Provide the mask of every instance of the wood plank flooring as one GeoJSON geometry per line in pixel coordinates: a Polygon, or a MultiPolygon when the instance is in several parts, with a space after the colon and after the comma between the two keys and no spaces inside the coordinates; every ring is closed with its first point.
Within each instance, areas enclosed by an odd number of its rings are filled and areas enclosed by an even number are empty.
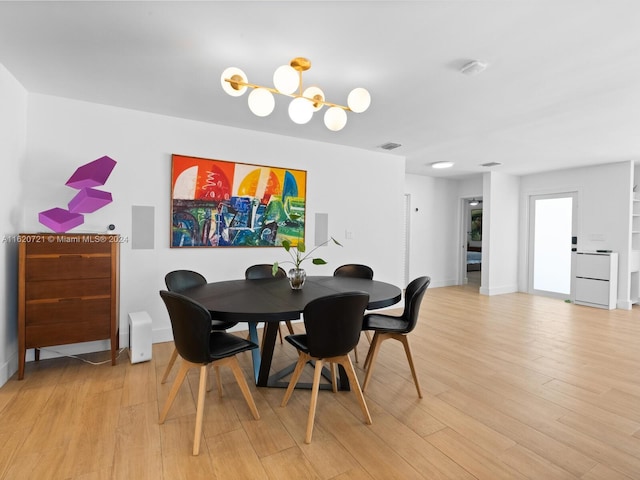
{"type": "MultiPolygon", "coordinates": [[[[224,396],[219,398],[215,387],[207,394],[200,456],[191,456],[198,380],[196,369],[190,373],[163,425],[158,425],[158,416],[178,368],[164,386],[158,383],[172,350],[172,343],[155,344],[151,362],[132,365],[123,351],[116,366],[87,364],[74,359],[61,358],[27,364],[25,379],[17,382],[16,375],[0,389],[0,479],[44,478],[49,479],[345,479],[576,480],[640,480],[640,309],[604,311],[524,294],[481,296],[473,286],[428,289],[422,305],[420,320],[410,339],[424,398],[418,399],[400,342],[383,343],[373,377],[365,395],[374,424],[365,426],[360,408],[352,392],[320,391],[312,444],[304,445],[310,391],[295,391],[286,409],[279,406],[285,390],[256,388],[251,381],[249,353],[239,357],[262,419],[254,420],[230,371],[223,368],[224,396]]],[[[297,353],[286,343],[276,347],[274,369],[295,361],[297,353]]],[[[360,382],[365,377],[361,367],[368,344],[363,334],[359,347],[361,361],[355,366],[360,382]]],[[[98,352],[92,359],[107,359],[109,352],[98,352]]],[[[312,369],[304,374],[310,382],[312,369]]]]}

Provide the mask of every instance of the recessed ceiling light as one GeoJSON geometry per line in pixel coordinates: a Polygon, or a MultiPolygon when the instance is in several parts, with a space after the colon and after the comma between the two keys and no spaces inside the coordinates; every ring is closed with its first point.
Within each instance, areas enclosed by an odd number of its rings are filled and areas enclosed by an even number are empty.
{"type": "Polygon", "coordinates": [[[442,161],[440,162],[436,162],[431,164],[431,167],[437,169],[443,169],[450,168],[455,164],[452,162],[446,161],[442,161]]]}

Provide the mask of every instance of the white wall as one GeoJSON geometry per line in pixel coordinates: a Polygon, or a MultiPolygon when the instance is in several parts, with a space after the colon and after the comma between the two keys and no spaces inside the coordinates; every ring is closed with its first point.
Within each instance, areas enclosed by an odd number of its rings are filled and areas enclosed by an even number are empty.
{"type": "Polygon", "coordinates": [[[521,251],[520,260],[519,287],[521,291],[528,291],[528,262],[527,241],[529,234],[529,197],[535,195],[574,191],[578,192],[578,250],[609,249],[619,253],[618,303],[619,308],[629,308],[629,259],[628,250],[630,235],[630,191],[633,172],[632,162],[622,162],[611,164],[550,172],[526,176],[521,178],[520,211],[520,245],[521,251]]]}
{"type": "Polygon", "coordinates": [[[509,293],[518,291],[518,234],[519,222],[518,218],[519,188],[520,178],[498,172],[490,172],[483,175],[483,256],[482,275],[480,293],[490,295],[509,293]]]}
{"type": "Polygon", "coordinates": [[[424,275],[430,276],[432,280],[430,288],[457,284],[459,264],[458,238],[459,234],[458,220],[459,216],[458,207],[458,187],[459,181],[408,174],[405,177],[405,190],[411,197],[410,220],[411,227],[410,242],[410,256],[409,279],[424,275]]]}
{"type": "MultiPolygon", "coordinates": [[[[26,114],[27,110],[27,92],[7,70],[0,63],[0,163],[2,167],[2,175],[0,175],[0,197],[2,201],[2,209],[0,209],[0,222],[2,237],[0,260],[0,269],[3,273],[0,291],[0,305],[2,305],[2,321],[0,325],[0,387],[17,369],[17,244],[13,241],[20,228],[22,212],[20,208],[23,191],[23,181],[24,170],[22,166],[25,157],[27,128],[26,114]]],[[[25,190],[24,195],[29,195],[29,191],[25,190]]]]}
{"type": "MultiPolygon", "coordinates": [[[[107,154],[118,162],[103,190],[113,192],[113,203],[87,216],[85,224],[71,231],[104,230],[107,224],[114,223],[118,233],[126,237],[131,233],[131,205],[155,206],[155,248],[151,250],[131,250],[131,242],[122,244],[120,317],[122,345],[127,345],[127,313],[146,309],[153,319],[154,342],[171,340],[169,320],[157,292],[164,287],[164,274],[170,270],[184,268],[200,271],[211,281],[242,278],[246,267],[252,264],[287,260],[286,252],[280,248],[249,248],[169,249],[170,217],[170,171],[171,153],[307,170],[307,243],[313,243],[315,213],[328,213],[329,231],[344,247],[324,246],[318,252],[329,264],[325,266],[304,265],[309,274],[331,274],[339,264],[350,262],[367,263],[375,270],[375,278],[399,285],[403,283],[402,248],[397,245],[403,226],[404,162],[382,153],[254,132],[31,93],[29,97],[27,156],[24,166],[28,182],[36,191],[24,196],[24,231],[46,231],[37,221],[39,211],[58,206],[65,207],[76,191],[64,186],[77,167],[107,154]],[[352,240],[345,239],[346,230],[352,232],[352,240]]],[[[305,127],[292,124],[292,130],[305,127]]]]}

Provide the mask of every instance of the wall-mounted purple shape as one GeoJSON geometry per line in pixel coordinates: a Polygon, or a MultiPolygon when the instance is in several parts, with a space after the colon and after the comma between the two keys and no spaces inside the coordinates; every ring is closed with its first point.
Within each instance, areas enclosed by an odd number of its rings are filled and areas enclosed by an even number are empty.
{"type": "Polygon", "coordinates": [[[39,213],[39,222],[57,233],[63,233],[85,222],[83,213],[91,213],[106,205],[112,201],[111,193],[93,189],[92,187],[105,184],[117,162],[106,155],[78,168],[65,185],[81,190],[68,204],[69,209],[55,208],[39,213]]]}
{"type": "Polygon", "coordinates": [[[91,213],[99,209],[112,202],[112,197],[111,193],[91,188],[84,188],[69,202],[68,207],[69,211],[73,213],[91,213]]]}
{"type": "Polygon", "coordinates": [[[66,185],[78,189],[97,186],[104,185],[116,164],[116,161],[107,156],[104,156],[78,168],[66,183],[66,185]]]}
{"type": "Polygon", "coordinates": [[[56,207],[52,209],[45,211],[39,213],[39,222],[57,233],[63,233],[75,227],[84,223],[84,215],[77,213],[73,213],[61,208],[56,207]]]}

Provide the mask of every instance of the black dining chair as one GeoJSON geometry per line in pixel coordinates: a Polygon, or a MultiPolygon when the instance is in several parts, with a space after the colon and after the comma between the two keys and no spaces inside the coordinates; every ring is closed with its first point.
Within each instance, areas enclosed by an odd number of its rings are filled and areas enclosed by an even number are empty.
{"type": "Polygon", "coordinates": [[[341,365],[345,371],[365,417],[365,423],[372,424],[371,417],[357,379],[353,365],[348,354],[358,341],[361,329],[364,312],[369,300],[369,295],[364,292],[345,292],[318,298],[308,303],[303,312],[303,317],[306,333],[286,336],[286,340],[299,350],[299,357],[281,405],[286,406],[307,362],[315,360],[315,367],[305,440],[307,444],[311,442],[321,375],[324,363],[329,363],[331,367],[333,392],[337,391],[335,375],[335,364],[341,365]]]}
{"type": "MultiPolygon", "coordinates": [[[[256,280],[270,278],[287,278],[286,271],[279,266],[276,273],[277,274],[273,275],[272,264],[256,264],[247,268],[245,272],[245,279],[250,280],[256,280]]],[[[293,334],[295,333],[291,321],[287,320],[286,323],[289,333],[293,334]]],[[[283,342],[282,332],[279,324],[278,326],[278,332],[281,345],[283,342]]],[[[266,330],[266,325],[263,334],[263,343],[266,330]]]]}
{"type": "Polygon", "coordinates": [[[372,343],[364,363],[366,373],[362,388],[365,391],[371,377],[377,356],[382,342],[387,339],[394,339],[400,341],[403,345],[419,398],[423,398],[416,373],[408,340],[408,334],[416,327],[419,311],[423,297],[431,281],[430,277],[425,276],[417,278],[410,282],[405,291],[405,303],[403,312],[401,316],[396,316],[374,313],[365,314],[362,329],[374,331],[372,343]]]}
{"type": "MultiPolygon", "coordinates": [[[[206,284],[207,280],[204,276],[197,272],[189,270],[176,270],[170,272],[165,275],[165,283],[168,290],[179,293],[190,288],[206,284]]],[[[174,365],[178,355],[178,351],[175,347],[174,349],[161,380],[162,385],[166,382],[168,376],[174,365]]],[[[212,330],[226,330],[236,325],[238,322],[228,322],[212,319],[211,324],[212,330]]],[[[215,368],[216,377],[219,393],[221,393],[222,384],[220,383],[219,371],[215,368]]]]}
{"type": "Polygon", "coordinates": [[[160,290],[160,295],[165,304],[169,314],[176,348],[182,360],[180,369],[172,386],[159,418],[159,423],[163,424],[170,408],[190,368],[199,367],[200,373],[193,450],[193,455],[198,455],[201,439],[208,365],[230,367],[253,416],[257,421],[260,417],[258,411],[236,356],[236,354],[259,347],[254,343],[226,332],[211,329],[211,318],[208,310],[198,303],[178,293],[160,290]]]}
{"type": "Polygon", "coordinates": [[[346,264],[339,267],[334,271],[333,276],[343,276],[347,277],[358,278],[373,279],[374,273],[370,266],[359,264],[346,264]]]}
{"type": "MultiPolygon", "coordinates": [[[[358,264],[346,264],[339,267],[334,271],[333,275],[339,277],[362,278],[372,280],[374,273],[372,268],[366,265],[358,264]]],[[[357,344],[354,349],[354,353],[356,364],[359,360],[358,357],[357,344]]],[[[368,331],[365,331],[365,335],[370,344],[372,340],[368,331]]]]}

